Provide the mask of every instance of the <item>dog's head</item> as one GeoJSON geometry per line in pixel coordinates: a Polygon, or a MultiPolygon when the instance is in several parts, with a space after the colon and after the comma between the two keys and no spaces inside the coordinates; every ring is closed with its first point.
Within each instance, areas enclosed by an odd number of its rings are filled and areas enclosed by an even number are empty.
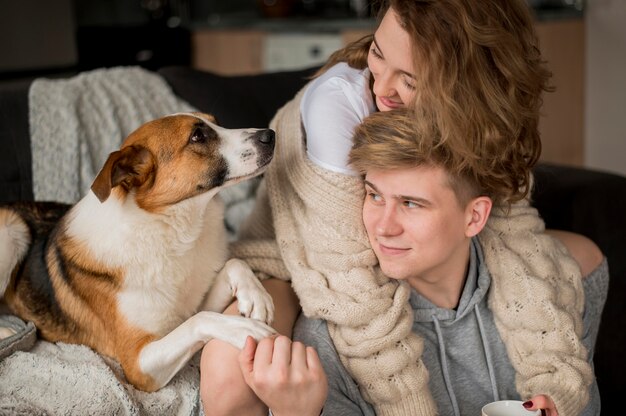
{"type": "Polygon", "coordinates": [[[258,175],[263,172],[273,157],[275,138],[274,131],[269,129],[226,129],[217,125],[213,116],[199,113],[181,113],[168,116],[146,123],[129,135],[119,150],[111,153],[90,188],[102,203],[114,193],[122,199],[132,192],[137,203],[143,210],[156,211],[192,197],[211,191],[215,193],[220,189],[258,175]]]}

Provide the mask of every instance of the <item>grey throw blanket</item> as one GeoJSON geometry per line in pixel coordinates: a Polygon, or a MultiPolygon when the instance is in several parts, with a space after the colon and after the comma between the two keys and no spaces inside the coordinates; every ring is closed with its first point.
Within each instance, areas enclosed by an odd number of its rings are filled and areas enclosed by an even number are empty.
{"type": "Polygon", "coordinates": [[[202,415],[199,397],[199,360],[197,356],[164,388],[154,393],[148,393],[137,390],[124,381],[123,373],[117,363],[97,354],[86,346],[38,341],[30,352],[17,351],[0,362],[0,415],[202,415]]]}

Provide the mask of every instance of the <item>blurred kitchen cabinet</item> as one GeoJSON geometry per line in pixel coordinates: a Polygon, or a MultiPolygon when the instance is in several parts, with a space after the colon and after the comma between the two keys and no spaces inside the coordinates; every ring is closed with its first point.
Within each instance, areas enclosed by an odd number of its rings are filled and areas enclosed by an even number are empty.
{"type": "Polygon", "coordinates": [[[242,75],[301,68],[323,64],[330,54],[348,43],[372,32],[365,29],[350,29],[335,33],[321,33],[311,32],[291,33],[287,32],[254,30],[205,29],[192,32],[192,66],[197,69],[205,70],[227,75],[242,75]]]}
{"type": "Polygon", "coordinates": [[[553,76],[550,82],[555,88],[554,92],[544,94],[544,99],[539,127],[542,140],[542,161],[577,166],[582,166],[584,162],[584,100],[585,36],[584,19],[579,18],[561,20],[539,21],[536,27],[542,53],[553,76]]]}
{"type": "Polygon", "coordinates": [[[263,70],[269,72],[299,69],[323,64],[333,52],[339,49],[343,46],[341,36],[334,33],[270,33],[264,38],[263,53],[263,70]]]}
{"type": "Polygon", "coordinates": [[[227,75],[237,75],[258,73],[263,71],[263,46],[266,33],[262,31],[250,30],[200,30],[192,33],[192,67],[199,69],[227,75]]]}
{"type": "Polygon", "coordinates": [[[341,33],[341,36],[343,44],[346,45],[354,41],[358,40],[367,35],[373,34],[374,30],[358,29],[353,29],[349,30],[346,30],[341,33]]]}

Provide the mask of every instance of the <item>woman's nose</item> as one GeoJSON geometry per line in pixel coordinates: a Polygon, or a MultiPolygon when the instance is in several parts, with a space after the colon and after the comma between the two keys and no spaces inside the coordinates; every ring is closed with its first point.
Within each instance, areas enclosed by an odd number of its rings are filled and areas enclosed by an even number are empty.
{"type": "Polygon", "coordinates": [[[374,81],[373,91],[376,96],[386,97],[390,97],[396,94],[394,89],[393,89],[391,77],[386,70],[381,70],[375,78],[374,81]]]}

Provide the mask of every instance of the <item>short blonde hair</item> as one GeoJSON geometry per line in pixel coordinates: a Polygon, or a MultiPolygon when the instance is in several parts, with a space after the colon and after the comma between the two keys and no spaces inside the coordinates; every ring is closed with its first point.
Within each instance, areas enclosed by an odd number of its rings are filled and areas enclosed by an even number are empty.
{"type": "Polygon", "coordinates": [[[479,196],[488,196],[496,203],[509,203],[509,179],[495,174],[488,164],[471,163],[463,163],[464,154],[457,152],[452,146],[452,141],[443,141],[435,125],[424,131],[422,123],[416,123],[412,113],[406,110],[395,110],[386,112],[377,112],[367,117],[355,130],[353,139],[354,143],[349,155],[349,163],[352,168],[364,176],[371,170],[390,170],[424,166],[440,167],[447,173],[450,186],[454,192],[460,205],[464,206],[472,199],[479,196]]]}

